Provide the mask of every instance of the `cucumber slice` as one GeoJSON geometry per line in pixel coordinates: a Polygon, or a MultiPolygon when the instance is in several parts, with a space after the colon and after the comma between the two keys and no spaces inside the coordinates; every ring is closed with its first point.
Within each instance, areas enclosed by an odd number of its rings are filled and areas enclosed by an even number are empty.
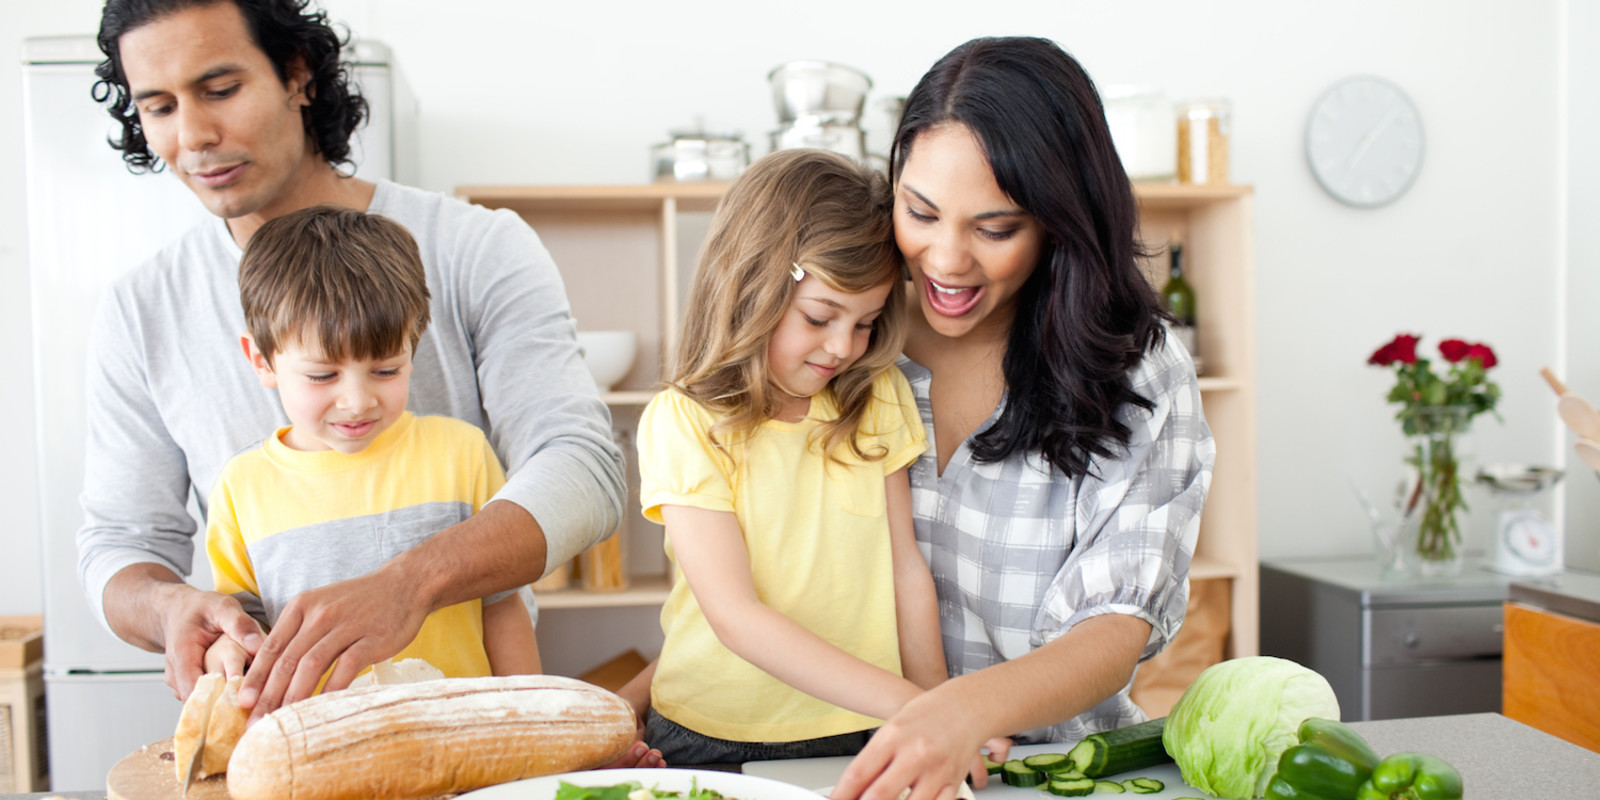
{"type": "Polygon", "coordinates": [[[1125,779],[1120,784],[1129,792],[1137,794],[1146,794],[1158,792],[1164,788],[1164,784],[1161,781],[1149,778],[1140,777],[1140,778],[1125,779]]]}
{"type": "Polygon", "coordinates": [[[1021,759],[1013,759],[1002,763],[1002,781],[1008,785],[1027,788],[1038,787],[1044,784],[1046,779],[1044,774],[1029,767],[1021,759]]]}
{"type": "MultiPolygon", "coordinates": [[[[1138,777],[1130,780],[1133,784],[1143,790],[1139,793],[1155,793],[1164,790],[1164,784],[1161,780],[1145,777],[1138,777]]],[[[1139,792],[1139,789],[1134,790],[1139,792]]]]}
{"type": "Polygon", "coordinates": [[[1086,796],[1094,791],[1096,782],[1092,778],[1082,777],[1074,778],[1055,778],[1049,781],[1045,788],[1050,794],[1067,797],[1086,796]]]}
{"type": "Polygon", "coordinates": [[[1022,759],[1025,765],[1040,772],[1057,773],[1075,769],[1067,755],[1062,753],[1042,753],[1028,756],[1022,759]]]}
{"type": "Polygon", "coordinates": [[[984,765],[989,775],[994,775],[1000,773],[1002,770],[1002,762],[991,761],[987,756],[983,757],[984,765]]]}
{"type": "Polygon", "coordinates": [[[1114,781],[1098,780],[1095,783],[1095,793],[1111,794],[1124,793],[1127,791],[1120,783],[1114,781]]]}

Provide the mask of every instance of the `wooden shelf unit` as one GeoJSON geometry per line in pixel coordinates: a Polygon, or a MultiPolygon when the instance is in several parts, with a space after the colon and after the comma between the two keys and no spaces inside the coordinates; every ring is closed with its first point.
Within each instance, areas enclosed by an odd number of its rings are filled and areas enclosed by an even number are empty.
{"type": "MultiPolygon", "coordinates": [[[[1135,183],[1146,250],[1158,252],[1145,266],[1158,287],[1168,271],[1165,245],[1174,235],[1186,245],[1186,275],[1198,299],[1199,347],[1206,368],[1199,387],[1219,453],[1191,574],[1193,579],[1230,582],[1226,657],[1253,655],[1258,651],[1258,597],[1253,190],[1249,187],[1135,183]]],[[[580,330],[631,329],[639,333],[639,358],[619,386],[605,397],[620,431],[630,431],[653,392],[678,331],[688,279],[711,212],[728,186],[724,183],[661,183],[644,185],[588,186],[462,186],[455,193],[461,200],[517,212],[539,233],[561,270],[580,330]]],[[[644,520],[637,510],[637,474],[631,474],[632,498],[623,529],[634,587],[622,593],[590,593],[576,588],[540,594],[541,610],[652,608],[664,599],[669,578],[659,527],[644,520]]],[[[636,645],[630,642],[612,642],[617,650],[636,645]]]]}

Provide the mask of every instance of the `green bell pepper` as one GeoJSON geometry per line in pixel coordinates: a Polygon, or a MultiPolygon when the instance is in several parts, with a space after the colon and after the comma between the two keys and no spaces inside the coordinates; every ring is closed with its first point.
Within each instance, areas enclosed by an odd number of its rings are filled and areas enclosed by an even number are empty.
{"type": "Polygon", "coordinates": [[[1384,759],[1374,768],[1370,777],[1357,794],[1357,800],[1460,800],[1463,796],[1463,781],[1456,769],[1438,757],[1415,753],[1404,752],[1394,754],[1384,759]]]}
{"type": "Polygon", "coordinates": [[[1353,800],[1380,760],[1361,736],[1337,719],[1309,718],[1302,722],[1297,731],[1298,744],[1287,748],[1280,757],[1276,773],[1266,789],[1265,796],[1269,800],[1353,800]]]}

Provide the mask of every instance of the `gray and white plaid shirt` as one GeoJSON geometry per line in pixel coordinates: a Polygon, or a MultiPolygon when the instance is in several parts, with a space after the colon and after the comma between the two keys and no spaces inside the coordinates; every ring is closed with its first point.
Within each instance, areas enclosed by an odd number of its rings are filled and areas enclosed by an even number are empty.
{"type": "MultiPolygon", "coordinates": [[[[994,463],[977,463],[966,441],[953,453],[942,476],[937,471],[929,370],[903,357],[899,364],[911,383],[928,434],[929,448],[910,468],[916,536],[931,569],[939,597],[943,644],[952,677],[1029,653],[1087,618],[1112,612],[1146,620],[1153,628],[1142,658],[1156,655],[1181,628],[1189,592],[1188,574],[1215,459],[1214,443],[1203,414],[1199,389],[1188,354],[1169,335],[1165,347],[1148,354],[1130,376],[1133,390],[1156,403],[1152,412],[1127,404],[1116,415],[1132,432],[1121,458],[1091,460],[1090,475],[1067,478],[1034,451],[994,463]]],[[[1090,734],[1143,721],[1146,715],[1127,697],[1131,684],[1078,717],[1018,735],[1017,742],[1076,741],[1090,734]]],[[[981,428],[994,423],[1004,407],[1005,399],[981,428]]]]}

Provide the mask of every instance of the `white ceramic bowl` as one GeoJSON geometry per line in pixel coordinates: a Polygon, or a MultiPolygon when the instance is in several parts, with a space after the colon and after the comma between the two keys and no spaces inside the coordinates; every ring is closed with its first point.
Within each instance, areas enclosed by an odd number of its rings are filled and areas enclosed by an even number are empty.
{"type": "Polygon", "coordinates": [[[628,373],[634,362],[637,346],[637,334],[633,331],[579,331],[577,335],[586,365],[601,392],[607,392],[628,373]]]}
{"type": "Polygon", "coordinates": [[[715,790],[727,798],[742,800],[819,800],[818,796],[810,790],[771,779],[723,771],[665,768],[653,769],[616,769],[583,771],[522,780],[473,791],[459,796],[459,800],[552,800],[562,781],[580,786],[607,787],[635,780],[646,788],[688,793],[694,785],[715,790]]]}

